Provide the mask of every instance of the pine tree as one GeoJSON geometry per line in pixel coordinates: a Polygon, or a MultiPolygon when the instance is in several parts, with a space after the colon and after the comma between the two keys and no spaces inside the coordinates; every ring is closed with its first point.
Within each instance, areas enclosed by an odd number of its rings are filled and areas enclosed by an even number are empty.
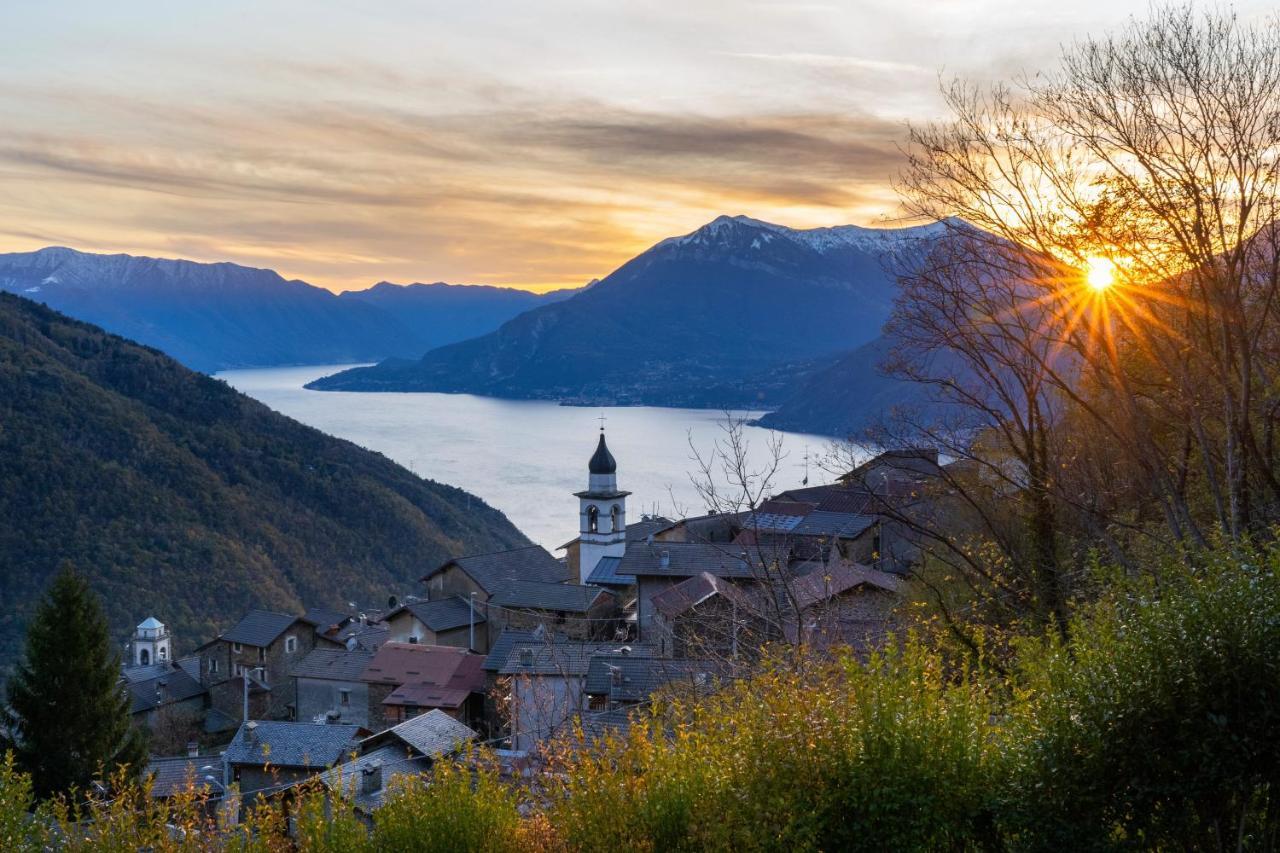
{"type": "Polygon", "coordinates": [[[4,746],[13,751],[20,767],[31,774],[36,795],[42,798],[76,788],[83,791],[93,779],[106,779],[124,765],[128,776],[138,775],[147,750],[143,733],[131,725],[129,698],[121,686],[120,658],[111,641],[100,600],[70,564],[64,562],[28,628],[24,658],[7,684],[7,704],[2,713],[7,732],[4,746]]]}

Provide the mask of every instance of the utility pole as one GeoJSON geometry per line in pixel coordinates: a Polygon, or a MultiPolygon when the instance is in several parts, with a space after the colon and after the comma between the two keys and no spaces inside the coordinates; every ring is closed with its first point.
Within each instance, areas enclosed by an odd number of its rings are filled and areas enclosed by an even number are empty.
{"type": "Polygon", "coordinates": [[[469,651],[475,651],[474,647],[475,611],[475,592],[471,592],[469,602],[469,651]]]}

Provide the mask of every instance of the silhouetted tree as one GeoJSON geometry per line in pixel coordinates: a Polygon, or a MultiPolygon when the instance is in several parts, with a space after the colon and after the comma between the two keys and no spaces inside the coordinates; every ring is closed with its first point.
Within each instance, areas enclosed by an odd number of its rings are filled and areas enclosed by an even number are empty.
{"type": "Polygon", "coordinates": [[[36,794],[41,798],[75,789],[84,790],[93,779],[105,779],[123,766],[129,776],[138,774],[146,753],[145,739],[140,730],[131,725],[128,695],[122,688],[119,656],[113,647],[99,599],[69,563],[63,563],[28,629],[24,658],[7,684],[7,704],[3,711],[6,748],[12,749],[21,768],[31,774],[36,794]]]}

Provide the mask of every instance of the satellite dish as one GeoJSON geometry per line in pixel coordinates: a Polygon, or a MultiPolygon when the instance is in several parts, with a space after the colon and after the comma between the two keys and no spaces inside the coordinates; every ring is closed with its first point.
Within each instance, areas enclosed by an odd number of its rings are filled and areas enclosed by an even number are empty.
{"type": "Polygon", "coordinates": [[[398,604],[398,600],[396,595],[390,595],[387,602],[388,609],[395,609],[398,604]]]}

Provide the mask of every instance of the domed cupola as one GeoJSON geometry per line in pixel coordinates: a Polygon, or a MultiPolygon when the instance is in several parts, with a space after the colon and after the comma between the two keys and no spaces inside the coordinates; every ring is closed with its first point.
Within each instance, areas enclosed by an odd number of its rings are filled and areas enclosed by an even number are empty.
{"type": "Polygon", "coordinates": [[[584,584],[602,557],[622,557],[625,551],[626,539],[626,497],[630,494],[618,488],[616,476],[617,464],[609,450],[602,429],[596,449],[589,462],[588,489],[575,493],[580,505],[579,548],[578,555],[580,580],[584,584]]]}
{"type": "Polygon", "coordinates": [[[600,435],[598,445],[589,463],[589,473],[597,475],[616,473],[616,461],[608,449],[603,431],[600,435]]]}

